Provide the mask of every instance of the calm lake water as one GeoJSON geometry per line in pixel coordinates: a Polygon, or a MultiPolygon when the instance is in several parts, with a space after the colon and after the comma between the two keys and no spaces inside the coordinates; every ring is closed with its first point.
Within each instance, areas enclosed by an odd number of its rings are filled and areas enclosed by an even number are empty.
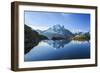
{"type": "Polygon", "coordinates": [[[56,60],[71,59],[83,59],[90,58],[90,42],[88,41],[72,41],[58,40],[53,41],[55,40],[42,40],[44,41],[40,41],[37,46],[33,47],[29,52],[25,54],[24,59],[24,61],[40,61],[44,60],[42,61],[47,60],[56,60]]]}

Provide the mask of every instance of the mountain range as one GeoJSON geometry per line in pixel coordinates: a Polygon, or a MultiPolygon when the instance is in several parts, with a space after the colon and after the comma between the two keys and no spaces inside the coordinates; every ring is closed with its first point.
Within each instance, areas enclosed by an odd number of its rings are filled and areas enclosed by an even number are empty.
{"type": "Polygon", "coordinates": [[[47,37],[49,38],[47,39],[58,38],[62,38],[66,39],[72,37],[74,34],[67,29],[65,29],[65,28],[62,24],[62,27],[60,24],[56,24],[58,25],[55,25],[51,27],[46,30],[42,31],[40,30],[36,30],[38,33],[47,37]]]}
{"type": "Polygon", "coordinates": [[[31,48],[32,48],[39,44],[40,41],[45,40],[45,43],[46,42],[56,48],[60,48],[65,46],[64,45],[62,45],[67,43],[71,41],[72,40],[85,41],[83,40],[87,41],[85,40],[90,40],[90,32],[82,33],[84,32],[73,33],[67,29],[62,25],[62,26],[58,24],[51,27],[46,30],[43,31],[39,30],[35,30],[30,27],[29,26],[25,24],[24,27],[24,32],[25,36],[24,37],[24,41],[25,51],[24,52],[25,54],[31,50],[31,48]],[[52,40],[50,42],[46,41],[47,40],[52,40]],[[53,42],[53,46],[52,44],[53,42]],[[62,44],[60,43],[64,43],[62,44]]]}

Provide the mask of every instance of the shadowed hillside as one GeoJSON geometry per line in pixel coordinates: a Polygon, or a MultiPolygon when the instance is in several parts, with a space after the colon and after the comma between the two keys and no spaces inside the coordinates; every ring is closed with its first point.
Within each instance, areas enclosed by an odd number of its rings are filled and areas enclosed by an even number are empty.
{"type": "Polygon", "coordinates": [[[25,52],[23,53],[26,53],[30,51],[31,49],[37,45],[38,45],[38,44],[41,40],[48,39],[48,38],[42,35],[39,35],[37,31],[36,33],[36,31],[31,29],[29,26],[25,25],[24,28],[24,34],[25,34],[24,38],[25,42],[24,40],[25,52]]]}

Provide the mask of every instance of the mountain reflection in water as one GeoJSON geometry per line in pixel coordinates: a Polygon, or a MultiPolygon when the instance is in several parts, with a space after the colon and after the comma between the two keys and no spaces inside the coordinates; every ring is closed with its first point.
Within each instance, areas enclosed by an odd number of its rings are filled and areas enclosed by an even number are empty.
{"type": "Polygon", "coordinates": [[[67,40],[69,41],[63,40],[43,40],[37,43],[39,44],[35,46],[29,50],[27,51],[29,52],[25,53],[24,57],[24,61],[40,61],[44,60],[42,61],[47,60],[56,60],[71,59],[85,59],[90,58],[90,42],[88,41],[77,41],[71,40],[73,41],[67,40]]]}
{"type": "Polygon", "coordinates": [[[71,41],[69,40],[45,40],[43,41],[49,44],[49,45],[56,49],[65,48],[63,47],[71,41]]]}
{"type": "MultiPolygon", "coordinates": [[[[44,42],[48,44],[54,48],[57,49],[64,48],[64,46],[70,42],[70,40],[41,40],[44,42]]],[[[38,41],[34,43],[32,48],[31,46],[29,49],[25,49],[25,54],[26,54],[32,49],[37,46],[38,46],[41,41],[38,41]]]]}

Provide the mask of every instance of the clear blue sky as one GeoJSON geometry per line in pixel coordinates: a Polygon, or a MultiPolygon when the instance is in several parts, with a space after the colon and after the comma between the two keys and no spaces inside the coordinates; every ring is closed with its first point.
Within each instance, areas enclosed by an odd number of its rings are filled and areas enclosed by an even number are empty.
{"type": "Polygon", "coordinates": [[[25,24],[29,25],[30,26],[34,29],[45,30],[49,28],[49,27],[53,27],[52,26],[57,24],[64,25],[64,27],[72,32],[79,32],[77,31],[82,32],[86,32],[90,31],[90,14],[86,14],[80,13],[82,14],[76,13],[70,13],[56,12],[45,12],[31,11],[26,11],[24,12],[25,20],[25,24]]]}

